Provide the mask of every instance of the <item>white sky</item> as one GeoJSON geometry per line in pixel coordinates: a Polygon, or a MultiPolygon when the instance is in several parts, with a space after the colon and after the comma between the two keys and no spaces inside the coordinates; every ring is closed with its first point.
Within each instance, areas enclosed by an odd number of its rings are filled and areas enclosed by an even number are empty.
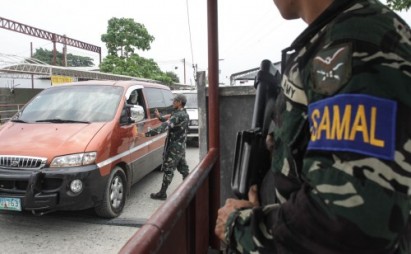
{"type": "MultiPolygon", "coordinates": [[[[142,56],[154,59],[164,71],[175,71],[184,83],[184,77],[183,58],[186,63],[186,83],[193,83],[192,64],[197,64],[199,70],[206,70],[208,66],[207,25],[207,0],[118,0],[114,1],[100,0],[73,0],[69,1],[55,0],[4,0],[0,9],[0,17],[5,18],[41,29],[102,47],[102,59],[107,53],[105,45],[101,40],[101,35],[106,33],[108,20],[113,17],[122,18],[132,18],[137,22],[145,25],[149,33],[155,37],[150,50],[146,52],[137,52],[142,56]],[[191,51],[187,11],[187,2],[189,13],[192,47],[191,51]]],[[[234,73],[257,67],[263,59],[268,59],[274,62],[280,61],[281,50],[290,44],[307,25],[300,20],[294,21],[284,21],[278,12],[272,0],[218,0],[219,34],[220,82],[228,84],[229,76],[234,73]]],[[[30,41],[35,49],[41,47],[52,50],[52,42],[0,28],[0,53],[22,56],[30,56],[30,41]]],[[[98,65],[98,54],[72,47],[68,47],[69,53],[95,58],[95,64],[98,65]]],[[[411,25],[411,12],[399,14],[411,25]]],[[[62,52],[62,45],[57,43],[57,49],[62,52]]]]}

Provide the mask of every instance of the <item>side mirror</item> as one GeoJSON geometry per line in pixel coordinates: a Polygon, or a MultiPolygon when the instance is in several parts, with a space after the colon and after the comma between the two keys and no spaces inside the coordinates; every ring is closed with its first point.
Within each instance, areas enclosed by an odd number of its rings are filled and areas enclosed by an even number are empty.
{"type": "Polygon", "coordinates": [[[145,117],[144,110],[142,106],[136,105],[134,105],[130,107],[130,117],[132,121],[137,122],[138,122],[144,119],[145,117]]]}

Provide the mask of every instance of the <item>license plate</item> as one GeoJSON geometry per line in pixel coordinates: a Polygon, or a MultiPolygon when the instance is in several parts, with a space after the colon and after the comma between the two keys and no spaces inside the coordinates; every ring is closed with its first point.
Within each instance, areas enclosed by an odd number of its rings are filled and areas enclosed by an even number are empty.
{"type": "Polygon", "coordinates": [[[18,198],[6,198],[0,197],[0,210],[5,210],[20,211],[22,210],[21,205],[20,199],[18,198]]]}

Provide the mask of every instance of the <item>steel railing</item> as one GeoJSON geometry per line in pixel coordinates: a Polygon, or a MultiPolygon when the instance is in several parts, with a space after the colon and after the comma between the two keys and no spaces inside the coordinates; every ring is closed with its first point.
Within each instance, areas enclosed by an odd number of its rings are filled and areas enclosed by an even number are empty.
{"type": "Polygon", "coordinates": [[[144,225],[136,232],[122,248],[119,253],[182,253],[202,253],[208,249],[210,225],[209,220],[209,175],[217,160],[217,151],[212,148],[200,163],[189,175],[184,181],[173,193],[162,206],[160,206],[144,225]]]}
{"type": "Polygon", "coordinates": [[[208,78],[209,83],[208,92],[208,125],[207,129],[208,139],[208,153],[180,186],[169,198],[129,240],[118,253],[123,254],[140,254],[153,253],[164,254],[168,253],[191,254],[206,254],[210,249],[220,251],[220,242],[214,233],[214,229],[217,216],[217,211],[220,205],[220,151],[220,130],[218,88],[218,41],[217,0],[207,0],[208,30],[208,78]]]}
{"type": "Polygon", "coordinates": [[[25,104],[0,104],[0,125],[8,121],[18,112],[19,112],[24,105],[25,104]]]}

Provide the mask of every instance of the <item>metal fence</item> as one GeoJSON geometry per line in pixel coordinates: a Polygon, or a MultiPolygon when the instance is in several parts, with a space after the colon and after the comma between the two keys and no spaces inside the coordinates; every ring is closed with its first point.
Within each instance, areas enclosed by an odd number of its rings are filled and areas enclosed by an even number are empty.
{"type": "Polygon", "coordinates": [[[12,118],[24,105],[25,104],[0,104],[0,125],[6,122],[12,118]]]}

